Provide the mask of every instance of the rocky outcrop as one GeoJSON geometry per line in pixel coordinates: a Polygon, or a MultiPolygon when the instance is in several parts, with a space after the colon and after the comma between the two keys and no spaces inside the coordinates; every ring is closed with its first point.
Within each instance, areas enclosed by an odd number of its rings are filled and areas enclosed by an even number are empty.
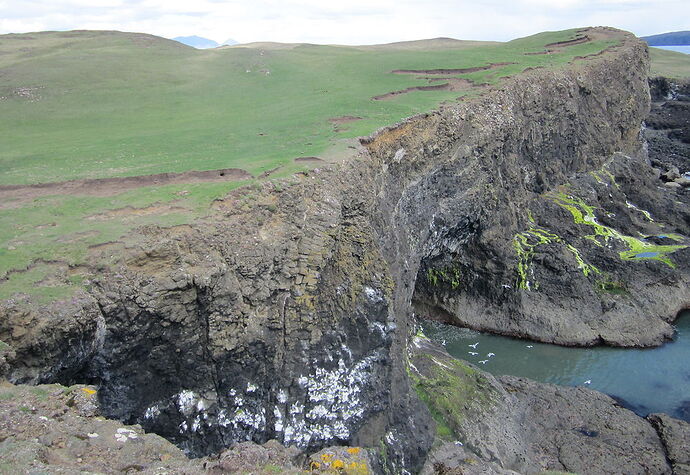
{"type": "Polygon", "coordinates": [[[144,473],[198,473],[203,465],[201,461],[191,461],[174,445],[156,434],[144,434],[140,427],[125,427],[121,423],[97,417],[96,406],[96,390],[88,386],[74,386],[69,388],[57,385],[29,386],[17,386],[1,384],[0,392],[0,472],[5,473],[29,473],[33,472],[74,474],[83,473],[126,473],[133,471],[144,473]]]}
{"type": "Polygon", "coordinates": [[[650,162],[661,180],[672,189],[689,188],[690,182],[690,81],[670,80],[660,77],[650,80],[652,103],[651,111],[645,122],[644,136],[648,143],[648,149],[650,162]]]}
{"type": "MultiPolygon", "coordinates": [[[[139,425],[129,426],[101,417],[97,405],[97,391],[95,387],[80,385],[66,387],[54,384],[37,386],[15,385],[4,383],[0,387],[0,473],[27,473],[31,472],[71,474],[95,473],[192,474],[223,474],[252,473],[258,475],[307,473],[306,469],[313,473],[336,473],[325,466],[310,466],[306,456],[294,447],[288,449],[273,439],[262,445],[245,442],[214,456],[190,460],[180,449],[158,435],[145,433],[139,425]]],[[[372,466],[365,449],[351,447],[343,450],[347,456],[339,457],[334,455],[323,457],[336,466],[353,467],[351,459],[357,457],[356,473],[364,475],[372,473],[372,466]]]]}
{"type": "Polygon", "coordinates": [[[540,473],[544,471],[562,471],[572,473],[686,473],[687,447],[690,424],[664,415],[649,416],[649,421],[620,406],[615,400],[603,394],[581,387],[564,387],[507,376],[495,378],[466,362],[455,359],[423,337],[415,337],[411,353],[411,372],[417,390],[436,418],[438,441],[422,473],[498,473],[540,473]]]}
{"type": "MultiPolygon", "coordinates": [[[[656,81],[654,85],[654,97],[658,98],[665,84],[673,100],[654,104],[644,135],[648,140],[652,167],[644,149],[623,149],[595,163],[580,164],[568,169],[561,161],[556,169],[548,170],[551,162],[544,160],[545,170],[534,167],[534,179],[525,168],[523,181],[535,180],[525,194],[517,183],[520,177],[493,189],[504,204],[502,209],[481,222],[487,228],[464,237],[467,242],[461,242],[451,236],[445,237],[445,248],[437,249],[424,260],[417,282],[416,305],[420,314],[462,326],[567,345],[590,345],[603,343],[625,346],[656,346],[673,333],[670,324],[679,311],[688,306],[688,235],[690,220],[687,191],[683,191],[681,174],[690,165],[690,155],[680,140],[668,138],[687,127],[687,117],[678,111],[686,109],[681,88],[656,81]]],[[[493,171],[486,174],[493,180],[505,173],[498,163],[490,162],[493,171]]],[[[567,130],[567,125],[555,123],[555,130],[567,130]]],[[[516,152],[515,161],[524,163],[516,152]]]]}
{"type": "Polygon", "coordinates": [[[677,420],[664,414],[651,414],[648,419],[657,431],[661,440],[665,447],[668,459],[672,466],[674,474],[690,474],[690,425],[686,422],[677,420]]]}
{"type": "Polygon", "coordinates": [[[4,302],[0,308],[0,339],[12,346],[8,375],[13,382],[89,382],[99,384],[99,401],[105,414],[162,435],[197,457],[247,440],[262,444],[272,439],[311,453],[332,445],[348,444],[379,449],[387,471],[420,470],[434,437],[432,418],[410,386],[406,353],[412,328],[411,301],[456,323],[569,344],[615,343],[640,345],[657,343],[670,334],[670,322],[687,296],[685,240],[687,206],[655,190],[644,191],[652,172],[645,162],[639,128],[648,108],[646,47],[629,34],[617,33],[621,43],[604,54],[578,60],[574,66],[528,71],[478,98],[445,106],[439,111],[415,117],[363,140],[361,153],[343,164],[240,190],[214,203],[209,216],[194,225],[164,229],[149,227],[108,246],[93,249],[94,274],[87,293],[68,303],[39,309],[23,302],[4,302]],[[641,210],[674,221],[672,245],[658,235],[661,256],[621,258],[627,239],[639,229],[657,232],[641,210]],[[608,222],[595,206],[611,205],[622,221],[608,222]],[[596,246],[587,234],[607,237],[596,246]],[[619,283],[634,273],[636,281],[619,283]]]}

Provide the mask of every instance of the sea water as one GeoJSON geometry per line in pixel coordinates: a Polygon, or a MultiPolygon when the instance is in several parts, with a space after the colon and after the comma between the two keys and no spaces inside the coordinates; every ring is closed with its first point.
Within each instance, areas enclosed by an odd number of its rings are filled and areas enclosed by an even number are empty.
{"type": "Polygon", "coordinates": [[[572,348],[493,335],[428,321],[422,323],[424,334],[444,346],[452,356],[471,362],[480,368],[495,375],[511,375],[525,377],[538,381],[568,386],[583,386],[609,394],[643,417],[649,413],[662,412],[678,418],[690,421],[690,312],[686,311],[681,314],[675,323],[676,333],[674,340],[659,347],[647,349],[630,349],[606,347],[572,348]]]}
{"type": "Polygon", "coordinates": [[[656,48],[679,52],[681,53],[690,54],[690,45],[679,45],[677,46],[653,46],[656,48]]]}

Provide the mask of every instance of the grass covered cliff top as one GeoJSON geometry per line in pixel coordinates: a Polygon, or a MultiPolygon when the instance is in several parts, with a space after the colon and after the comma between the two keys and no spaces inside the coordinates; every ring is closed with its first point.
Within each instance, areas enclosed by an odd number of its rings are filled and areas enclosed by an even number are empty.
{"type": "Polygon", "coordinates": [[[678,79],[690,79],[690,55],[673,51],[666,50],[659,48],[649,47],[651,63],[650,77],[660,76],[678,79]]]}
{"type": "Polygon", "coordinates": [[[619,44],[621,34],[609,29],[552,31],[503,43],[483,43],[441,39],[361,47],[263,43],[210,50],[198,50],[151,35],[102,31],[47,32],[0,36],[0,244],[0,300],[18,293],[30,293],[46,301],[67,296],[82,280],[81,266],[88,261],[89,249],[114,240],[145,224],[169,226],[187,223],[206,213],[212,200],[258,180],[286,177],[297,171],[351,155],[359,137],[414,114],[437,108],[440,104],[480,94],[489,86],[529,68],[555,68],[619,44]]]}

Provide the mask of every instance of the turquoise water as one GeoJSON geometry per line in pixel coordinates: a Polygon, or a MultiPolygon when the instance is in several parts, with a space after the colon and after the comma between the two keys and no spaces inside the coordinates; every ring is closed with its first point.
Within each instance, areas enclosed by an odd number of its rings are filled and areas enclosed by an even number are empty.
{"type": "Polygon", "coordinates": [[[585,386],[613,396],[630,409],[643,416],[655,412],[663,412],[678,418],[690,421],[690,312],[685,311],[676,322],[675,340],[653,349],[627,349],[606,347],[584,348],[570,348],[487,334],[428,321],[422,323],[424,334],[436,342],[443,344],[448,352],[455,357],[466,360],[495,375],[512,375],[526,377],[538,381],[569,386],[585,386]]]}

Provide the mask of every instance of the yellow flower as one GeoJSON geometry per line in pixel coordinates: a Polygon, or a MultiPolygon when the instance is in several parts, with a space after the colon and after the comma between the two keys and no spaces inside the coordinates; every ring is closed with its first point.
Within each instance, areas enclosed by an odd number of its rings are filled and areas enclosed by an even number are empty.
{"type": "Polygon", "coordinates": [[[97,391],[89,388],[81,388],[83,392],[84,392],[89,395],[93,395],[96,394],[97,391]]]}
{"type": "Polygon", "coordinates": [[[348,448],[347,451],[350,454],[355,455],[359,453],[360,452],[360,448],[358,447],[350,447],[352,448],[348,448]]]}

